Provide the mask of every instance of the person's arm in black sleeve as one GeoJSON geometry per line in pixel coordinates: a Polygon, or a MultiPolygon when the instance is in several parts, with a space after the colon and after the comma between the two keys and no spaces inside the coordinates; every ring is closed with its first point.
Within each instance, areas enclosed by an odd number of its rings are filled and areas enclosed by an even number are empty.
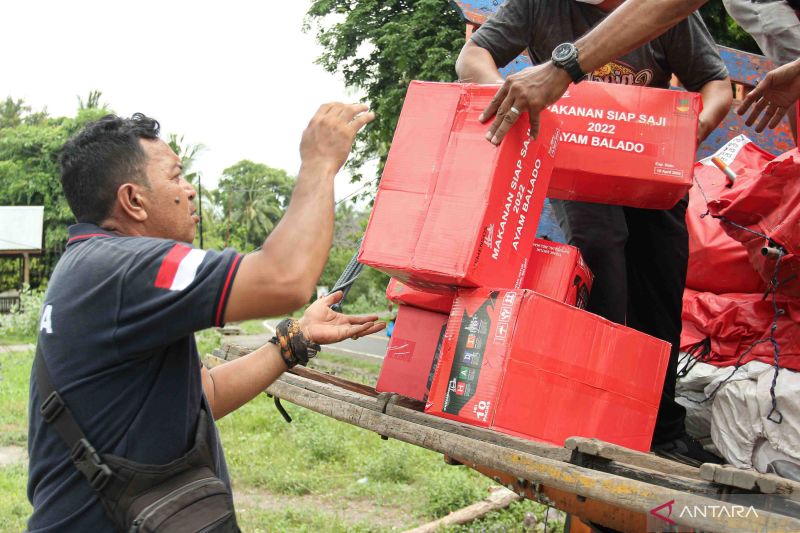
{"type": "Polygon", "coordinates": [[[503,80],[497,68],[506,65],[528,47],[531,32],[535,0],[509,0],[476,31],[463,47],[456,62],[456,71],[460,81],[475,83],[502,83],[503,80]]]}

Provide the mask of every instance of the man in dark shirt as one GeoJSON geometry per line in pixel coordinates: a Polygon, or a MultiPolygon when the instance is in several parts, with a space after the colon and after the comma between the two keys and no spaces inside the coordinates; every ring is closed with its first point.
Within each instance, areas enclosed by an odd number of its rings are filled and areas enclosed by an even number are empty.
{"type": "MultiPolygon", "coordinates": [[[[670,456],[691,463],[720,461],[686,434],[684,429],[685,409],[674,401],[675,383],[681,325],[681,307],[688,257],[688,235],[685,223],[686,199],[670,210],[652,210],[570,201],[553,200],[553,208],[569,242],[580,249],[595,278],[587,309],[610,320],[625,324],[671,343],[673,347],[656,424],[653,448],[670,456]]],[[[456,67],[460,80],[491,84],[499,79],[498,67],[504,66],[526,48],[535,63],[547,62],[557,45],[570,42],[602,21],[623,0],[608,0],[588,3],[571,0],[508,0],[472,37],[462,50],[456,67]]],[[[699,16],[695,14],[656,39],[588,74],[590,81],[668,88],[672,74],[676,74],[686,89],[702,93],[704,107],[699,117],[697,140],[701,142],[726,115],[732,100],[730,80],[712,39],[699,16]]]]}
{"type": "MultiPolygon", "coordinates": [[[[159,123],[140,114],[126,120],[111,115],[89,125],[65,145],[61,158],[63,190],[78,223],[70,228],[68,245],[51,278],[41,313],[38,347],[55,386],[88,439],[100,453],[112,453],[140,463],[161,465],[181,457],[193,444],[198,414],[203,405],[217,420],[259,394],[288,367],[279,347],[270,343],[237,360],[208,371],[200,363],[193,332],[232,321],[278,315],[294,311],[308,301],[326,261],[332,237],[334,215],[333,179],[347,157],[356,133],[374,117],[363,105],[329,104],[321,107],[306,129],[300,147],[302,162],[294,192],[286,214],[258,251],[243,256],[232,250],[208,251],[192,248],[196,222],[193,187],[184,179],[179,157],[158,137],[159,123]]],[[[29,531],[110,531],[114,529],[95,492],[70,460],[67,446],[41,416],[38,383],[33,371],[30,390],[28,495],[34,510],[28,524],[29,531]]],[[[335,313],[328,307],[339,299],[340,293],[316,301],[297,323],[306,340],[322,344],[373,333],[384,326],[376,317],[351,317],[335,313]]],[[[217,476],[230,485],[221,445],[212,421],[211,446],[217,476]]]]}
{"type": "MultiPolygon", "coordinates": [[[[589,32],[574,41],[578,68],[584,72],[590,72],[627,53],[643,43],[655,38],[699,9],[708,0],[626,0],[622,5],[589,32]]],[[[538,133],[538,115],[544,108],[558,100],[566,91],[571,81],[570,74],[549,60],[541,64],[510,76],[481,115],[480,120],[489,124],[487,139],[498,145],[518,117],[508,112],[512,107],[528,113],[534,138],[538,133]]],[[[765,76],[768,87],[761,89],[762,83],[744,99],[744,104],[736,111],[743,116],[751,108],[746,124],[751,126],[757,119],[756,131],[775,127],[800,97],[800,76],[795,65],[786,64],[765,76]]],[[[797,0],[788,1],[795,9],[799,8],[797,0]]]]}

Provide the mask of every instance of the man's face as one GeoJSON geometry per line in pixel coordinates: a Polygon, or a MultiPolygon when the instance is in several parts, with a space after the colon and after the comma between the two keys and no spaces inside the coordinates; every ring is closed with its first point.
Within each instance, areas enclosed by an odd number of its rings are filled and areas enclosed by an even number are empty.
{"type": "Polygon", "coordinates": [[[160,139],[153,140],[139,139],[147,158],[145,172],[150,188],[143,191],[147,199],[147,231],[149,236],[160,237],[191,243],[194,239],[199,218],[195,213],[196,208],[193,203],[197,191],[184,179],[180,159],[168,145],[160,139]]]}

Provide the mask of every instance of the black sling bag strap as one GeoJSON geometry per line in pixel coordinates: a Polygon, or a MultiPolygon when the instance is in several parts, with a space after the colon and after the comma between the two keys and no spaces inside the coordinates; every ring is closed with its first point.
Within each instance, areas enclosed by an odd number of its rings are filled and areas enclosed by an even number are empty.
{"type": "Polygon", "coordinates": [[[93,489],[99,492],[105,488],[112,476],[111,470],[103,461],[76,422],[70,410],[54,387],[38,345],[34,362],[38,389],[41,403],[40,412],[44,420],[52,426],[66,444],[70,451],[70,457],[74,465],[86,478],[93,489]]]}
{"type": "Polygon", "coordinates": [[[177,532],[215,532],[238,533],[232,497],[225,483],[217,477],[209,445],[208,434],[213,430],[205,407],[201,407],[198,418],[194,445],[185,455],[165,465],[149,465],[137,463],[118,456],[107,454],[100,455],[88,440],[69,409],[55,388],[40,349],[37,345],[34,367],[41,404],[40,412],[44,420],[52,426],[70,450],[70,458],[98,495],[104,508],[118,530],[134,533],[177,532]]]}

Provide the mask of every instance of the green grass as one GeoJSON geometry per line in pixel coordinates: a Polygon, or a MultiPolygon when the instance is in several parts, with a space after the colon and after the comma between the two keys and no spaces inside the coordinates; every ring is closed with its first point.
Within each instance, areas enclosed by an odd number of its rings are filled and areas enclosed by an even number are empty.
{"type": "MultiPolygon", "coordinates": [[[[27,432],[27,415],[28,385],[33,356],[33,350],[21,352],[4,352],[0,357],[0,430],[0,446],[26,446],[27,432]]],[[[0,467],[0,531],[20,531],[24,530],[31,508],[27,500],[26,491],[27,472],[24,463],[0,467]]]]}
{"type": "MultiPolygon", "coordinates": [[[[465,467],[447,465],[439,454],[394,440],[384,441],[376,434],[318,414],[286,402],[282,403],[294,420],[290,425],[285,422],[266,395],[260,396],[218,422],[237,499],[237,513],[243,531],[288,531],[321,533],[376,532],[410,528],[428,522],[486,497],[491,480],[465,467]]],[[[5,353],[0,360],[0,444],[25,446],[28,380],[33,351],[5,353]]],[[[25,493],[26,473],[24,464],[0,468],[0,531],[21,531],[31,511],[25,493]]],[[[525,513],[543,514],[542,506],[523,501],[482,521],[449,531],[521,531],[525,513]]],[[[375,383],[380,365],[322,353],[318,361],[334,368],[340,376],[375,383]]]]}
{"type": "Polygon", "coordinates": [[[26,484],[27,476],[26,465],[19,465],[0,467],[0,531],[7,532],[24,530],[31,511],[31,507],[26,497],[26,484]]]}
{"type": "Polygon", "coordinates": [[[31,367],[33,359],[33,350],[20,352],[4,352],[0,357],[0,411],[0,445],[4,446],[11,445],[25,446],[27,441],[27,419],[28,387],[31,367]]]}
{"type": "Polygon", "coordinates": [[[255,320],[248,320],[234,324],[239,327],[245,335],[253,335],[263,333],[267,331],[263,324],[263,320],[259,319],[255,320]]]}
{"type": "Polygon", "coordinates": [[[4,334],[0,339],[0,346],[18,345],[27,344],[34,344],[36,341],[36,336],[34,335],[29,336],[23,335],[8,335],[4,334]]]}
{"type": "MultiPolygon", "coordinates": [[[[394,526],[407,528],[426,522],[486,497],[490,480],[466,468],[446,465],[441,455],[394,440],[384,441],[376,434],[283,402],[294,421],[288,425],[275,409],[270,398],[262,396],[220,421],[219,425],[235,490],[306,498],[311,500],[332,499],[339,504],[315,508],[318,514],[329,515],[325,531],[348,531],[359,524],[349,521],[339,528],[336,507],[368,502],[397,518],[394,526]]],[[[250,508],[245,507],[241,517],[243,530],[259,527],[257,522],[251,522],[250,508]]]]}

